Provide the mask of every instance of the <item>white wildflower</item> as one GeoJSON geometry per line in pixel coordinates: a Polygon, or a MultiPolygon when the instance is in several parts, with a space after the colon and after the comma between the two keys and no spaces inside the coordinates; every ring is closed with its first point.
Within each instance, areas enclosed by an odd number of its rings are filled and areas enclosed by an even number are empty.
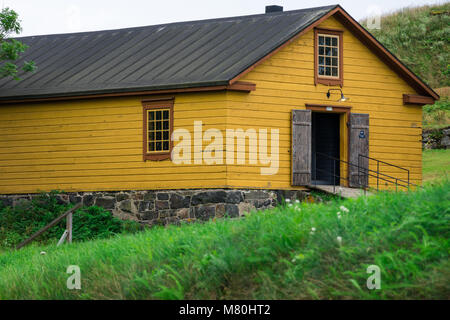
{"type": "Polygon", "coordinates": [[[45,251],[41,251],[40,254],[42,255],[46,255],[46,252],[45,251]]]}
{"type": "Polygon", "coordinates": [[[315,233],[316,229],[317,228],[313,227],[312,226],[310,234],[313,235],[315,233]]]}
{"type": "Polygon", "coordinates": [[[337,239],[338,244],[341,245],[342,245],[342,237],[338,236],[337,239]]]}
{"type": "Polygon", "coordinates": [[[300,203],[300,201],[298,200],[294,201],[297,203],[300,203]]]}
{"type": "Polygon", "coordinates": [[[338,210],[337,215],[338,219],[341,219],[341,214],[338,210]]]}
{"type": "Polygon", "coordinates": [[[340,210],[346,213],[350,212],[349,211],[349,209],[342,205],[341,207],[340,205],[340,210]]]}
{"type": "Polygon", "coordinates": [[[285,202],[289,203],[291,200],[289,199],[285,199],[285,202]]]}

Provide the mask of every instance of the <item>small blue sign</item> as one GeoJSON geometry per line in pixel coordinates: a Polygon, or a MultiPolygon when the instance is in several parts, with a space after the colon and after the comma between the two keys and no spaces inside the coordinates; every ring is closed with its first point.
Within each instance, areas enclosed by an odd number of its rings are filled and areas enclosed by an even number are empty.
{"type": "Polygon", "coordinates": [[[361,130],[359,134],[359,138],[362,138],[360,139],[366,138],[364,130],[361,130]]]}

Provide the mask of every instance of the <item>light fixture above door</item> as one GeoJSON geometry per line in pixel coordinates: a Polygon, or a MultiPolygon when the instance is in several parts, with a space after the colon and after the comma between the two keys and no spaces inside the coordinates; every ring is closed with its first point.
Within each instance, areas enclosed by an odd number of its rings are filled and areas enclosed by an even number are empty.
{"type": "Polygon", "coordinates": [[[327,98],[329,99],[331,95],[331,91],[340,91],[341,95],[340,99],[336,101],[343,102],[350,100],[348,97],[345,97],[341,89],[335,88],[337,89],[329,89],[326,94],[327,98]]]}

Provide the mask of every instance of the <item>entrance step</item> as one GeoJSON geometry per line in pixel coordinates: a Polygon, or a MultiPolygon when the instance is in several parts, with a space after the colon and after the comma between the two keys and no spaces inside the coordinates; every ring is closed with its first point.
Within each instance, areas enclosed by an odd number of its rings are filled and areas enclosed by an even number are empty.
{"type": "Polygon", "coordinates": [[[373,195],[373,193],[357,188],[352,188],[339,186],[325,185],[312,185],[308,188],[325,192],[330,194],[334,194],[339,196],[343,198],[357,198],[360,196],[368,196],[373,195]]]}

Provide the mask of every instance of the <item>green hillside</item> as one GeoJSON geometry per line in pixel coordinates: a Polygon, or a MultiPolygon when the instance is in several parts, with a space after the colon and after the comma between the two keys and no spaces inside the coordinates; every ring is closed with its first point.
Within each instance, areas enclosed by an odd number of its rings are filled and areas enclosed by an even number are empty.
{"type": "MultiPolygon", "coordinates": [[[[413,71],[432,87],[437,88],[450,86],[450,2],[442,5],[407,8],[382,16],[380,30],[369,30],[381,43],[393,53],[413,71]]],[[[365,20],[361,21],[363,26],[367,25],[365,20]]]]}
{"type": "Polygon", "coordinates": [[[448,299],[450,290],[449,239],[450,182],[442,182],[415,192],[381,193],[374,196],[345,200],[334,200],[325,204],[296,203],[260,212],[254,212],[241,219],[226,219],[178,226],[158,227],[132,235],[118,235],[111,239],[82,242],[61,246],[31,246],[18,251],[6,251],[0,254],[0,299],[256,299],[448,299]],[[68,290],[66,284],[69,276],[66,272],[68,265],[78,265],[81,271],[81,290],[68,290]],[[366,268],[371,265],[379,266],[381,273],[381,290],[369,290],[366,285],[369,275],[366,268]]]}

